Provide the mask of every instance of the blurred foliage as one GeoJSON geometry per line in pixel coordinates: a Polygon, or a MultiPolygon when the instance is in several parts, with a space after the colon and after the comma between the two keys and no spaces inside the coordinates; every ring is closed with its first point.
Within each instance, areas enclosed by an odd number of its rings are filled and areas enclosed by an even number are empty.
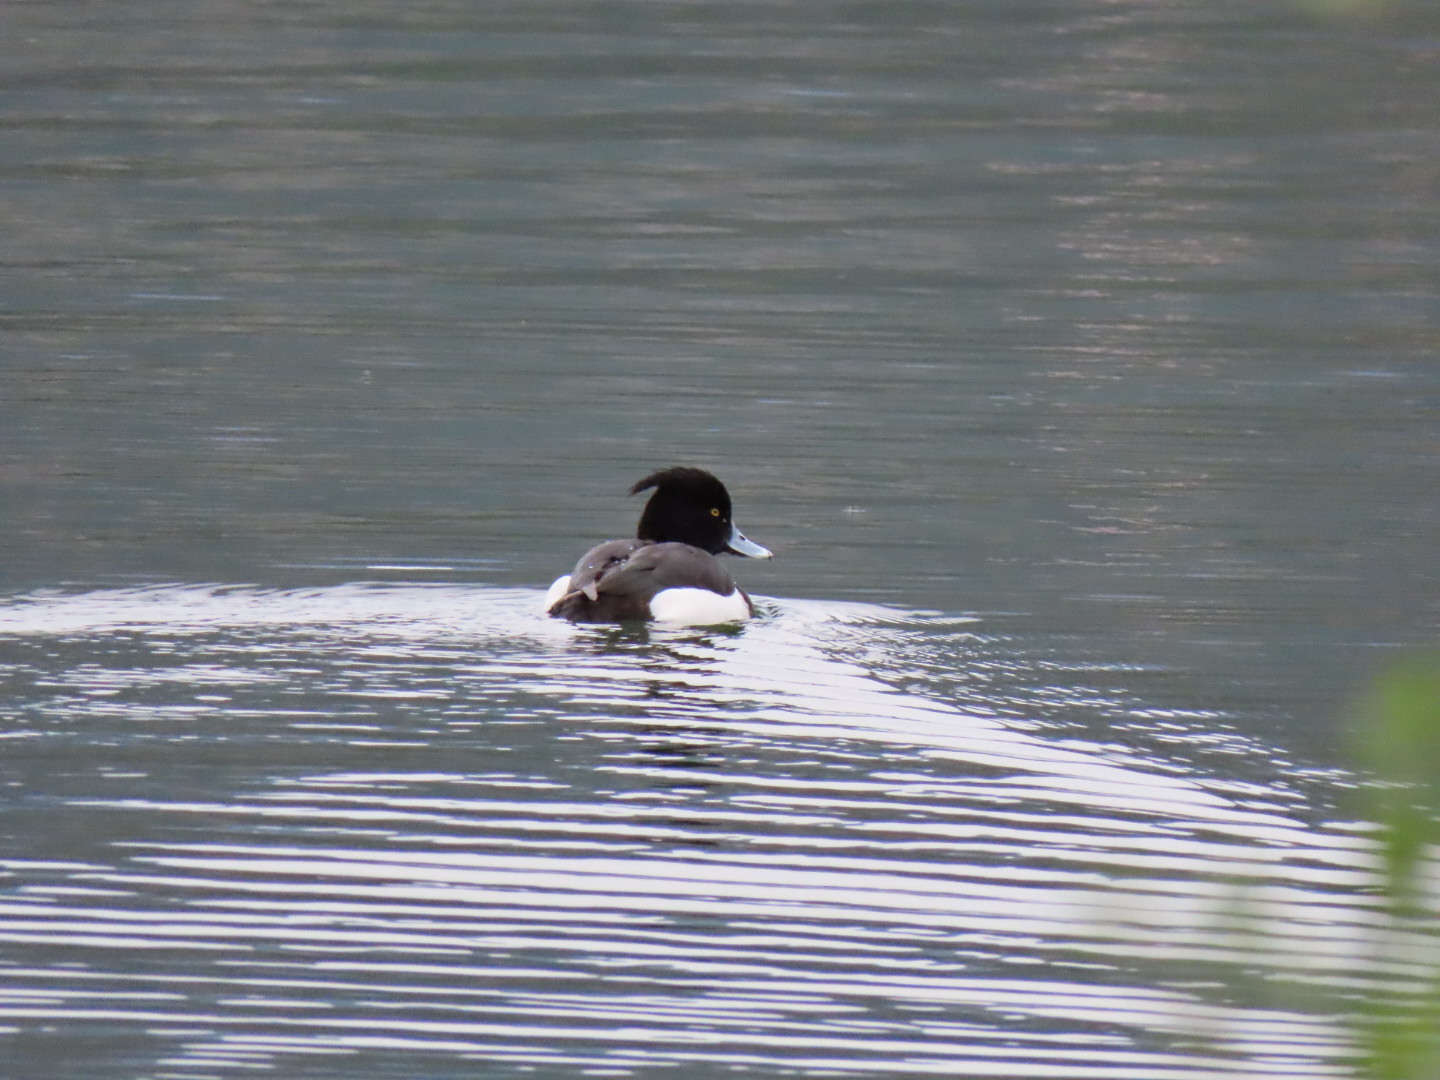
{"type": "Polygon", "coordinates": [[[1440,657],[1409,660],[1380,678],[1360,705],[1359,761],[1379,782],[1366,792],[1372,819],[1380,824],[1388,895],[1402,908],[1414,900],[1426,847],[1440,842],[1440,657]]]}
{"type": "Polygon", "coordinates": [[[1377,963],[1400,963],[1425,973],[1367,998],[1358,1031],[1367,1075],[1378,1080],[1440,1080],[1440,935],[1434,910],[1433,875],[1435,847],[1440,843],[1440,656],[1407,660],[1380,678],[1359,705],[1359,760],[1376,781],[1365,789],[1364,817],[1377,823],[1387,915],[1376,948],[1377,963]]]}

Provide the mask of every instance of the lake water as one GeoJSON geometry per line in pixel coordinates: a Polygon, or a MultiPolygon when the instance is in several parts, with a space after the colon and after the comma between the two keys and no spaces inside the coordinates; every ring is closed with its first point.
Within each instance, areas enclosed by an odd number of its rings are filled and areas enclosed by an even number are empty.
{"type": "Polygon", "coordinates": [[[0,578],[0,1075],[35,1080],[569,1076],[1329,1077],[1349,1073],[1348,996],[1372,979],[1373,858],[1353,809],[1347,701],[1393,655],[1436,639],[1440,530],[1440,18],[1426,5],[1366,6],[1344,17],[1252,3],[435,3],[8,5],[1,45],[0,504],[7,524],[0,578]],[[732,567],[763,610],[745,627],[689,631],[574,627],[542,617],[542,590],[590,544],[634,529],[636,478],[682,461],[710,467],[730,485],[741,527],[778,557],[732,567]]]}

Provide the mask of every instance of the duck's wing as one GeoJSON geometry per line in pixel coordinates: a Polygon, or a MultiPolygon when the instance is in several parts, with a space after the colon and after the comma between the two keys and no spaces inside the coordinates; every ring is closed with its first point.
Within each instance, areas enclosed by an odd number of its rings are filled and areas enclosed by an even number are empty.
{"type": "Polygon", "coordinates": [[[703,549],[677,542],[655,544],[636,552],[623,564],[614,568],[601,579],[602,592],[608,587],[624,592],[632,588],[643,590],[649,596],[670,588],[688,588],[703,589],[726,596],[736,588],[733,579],[719,559],[703,549]],[[611,586],[611,578],[622,578],[611,586]]]}
{"type": "Polygon", "coordinates": [[[715,557],[701,549],[679,543],[655,543],[621,540],[599,545],[583,556],[571,577],[566,593],[549,608],[550,615],[580,620],[648,617],[650,599],[660,592],[672,588],[699,588],[728,596],[735,588],[733,579],[715,557]]]}
{"type": "Polygon", "coordinates": [[[623,565],[639,550],[649,546],[647,542],[638,540],[612,540],[596,546],[582,556],[572,571],[566,596],[576,593],[582,593],[593,602],[598,590],[598,583],[618,567],[623,565]]]}

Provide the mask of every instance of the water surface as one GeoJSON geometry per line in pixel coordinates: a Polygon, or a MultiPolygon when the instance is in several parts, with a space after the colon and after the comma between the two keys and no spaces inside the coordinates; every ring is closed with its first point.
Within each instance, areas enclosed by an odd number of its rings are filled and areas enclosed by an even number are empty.
{"type": "Polygon", "coordinates": [[[1437,618],[1436,315],[1440,25],[1422,5],[1329,22],[1294,5],[1050,2],[1028,4],[310,5],[10,4],[0,49],[0,267],[0,496],[6,523],[0,587],[2,1035],[27,1079],[691,1074],[1175,1077],[1344,1074],[1348,992],[1369,981],[1370,857],[1350,806],[1345,700],[1388,656],[1433,640],[1437,618]],[[679,461],[710,466],[730,484],[742,526],[778,558],[735,567],[765,611],[744,629],[684,632],[571,629],[538,615],[539,591],[592,542],[634,527],[633,480],[679,461]]]}
{"type": "MultiPolygon", "coordinates": [[[[522,1070],[689,1068],[847,1074],[1144,1076],[1328,1075],[1340,1036],[1319,1018],[1237,1002],[1225,987],[1234,972],[1257,962],[1338,989],[1358,977],[1356,935],[1370,917],[1365,854],[1353,835],[1308,822],[1305,793],[1266,746],[1195,744],[1185,765],[1162,746],[1066,739],[1014,709],[1023,695],[1062,694],[1067,710],[1106,713],[1120,727],[1143,717],[1082,688],[1084,670],[1028,671],[966,620],[853,604],[762,600],[766,614],[737,632],[581,629],[543,618],[535,590],[358,585],[301,592],[174,587],[25,597],[0,620],[23,713],[11,730],[11,896],[2,909],[11,970],[9,1014],[31,1035],[34,1076],[54,1059],[92,1075],[210,1075],[260,1065],[287,1075],[343,1073],[467,1075],[477,1059],[522,1070]],[[1244,898],[1282,928],[1257,957],[1230,910],[1244,898]],[[121,1032],[91,1059],[43,1032],[121,1032]],[[982,685],[940,697],[914,689],[964,670],[982,685]]],[[[1142,718],[1173,731],[1196,717],[1142,718]]]]}

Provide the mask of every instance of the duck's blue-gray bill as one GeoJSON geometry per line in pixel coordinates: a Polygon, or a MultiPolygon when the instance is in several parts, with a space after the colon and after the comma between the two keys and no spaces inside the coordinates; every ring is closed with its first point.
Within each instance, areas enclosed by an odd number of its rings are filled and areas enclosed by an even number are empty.
{"type": "Polygon", "coordinates": [[[726,549],[733,554],[751,558],[764,559],[772,558],[773,554],[770,550],[751,541],[742,534],[737,527],[732,525],[732,530],[726,544],[726,549]]]}

